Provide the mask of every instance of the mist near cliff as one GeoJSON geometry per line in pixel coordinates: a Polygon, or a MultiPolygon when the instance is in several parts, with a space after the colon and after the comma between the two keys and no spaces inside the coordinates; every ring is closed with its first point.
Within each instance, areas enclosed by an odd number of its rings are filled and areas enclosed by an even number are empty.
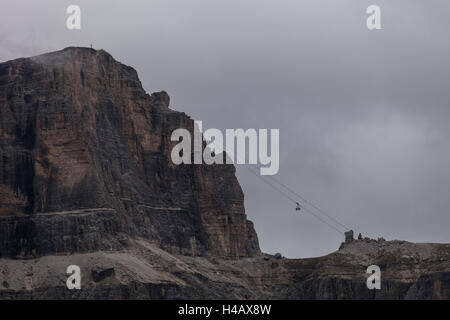
{"type": "MultiPolygon", "coordinates": [[[[217,1],[196,0],[186,1],[76,1],[82,10],[82,30],[68,31],[65,25],[67,7],[72,1],[18,1],[3,3],[0,15],[0,61],[39,54],[69,46],[91,46],[105,49],[121,62],[135,67],[147,92],[165,90],[171,95],[171,108],[185,112],[203,123],[206,128],[280,128],[280,171],[276,177],[364,236],[394,238],[418,242],[450,242],[448,227],[450,223],[450,125],[450,75],[449,1],[376,0],[382,11],[382,30],[367,31],[365,9],[374,1],[299,1],[239,0],[217,1]]],[[[245,194],[247,215],[255,224],[263,252],[280,252],[289,257],[317,256],[335,250],[344,237],[306,214],[299,215],[289,202],[238,165],[238,178],[245,194]]]]}

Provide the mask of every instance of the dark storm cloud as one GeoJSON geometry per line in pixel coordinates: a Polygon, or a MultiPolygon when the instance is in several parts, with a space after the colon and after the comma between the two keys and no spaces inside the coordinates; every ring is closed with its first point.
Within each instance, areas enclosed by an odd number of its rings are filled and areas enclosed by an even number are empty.
{"type": "MultiPolygon", "coordinates": [[[[448,36],[450,3],[446,1],[329,1],[207,0],[173,1],[74,1],[82,8],[82,31],[68,31],[65,27],[65,9],[72,1],[3,1],[0,16],[0,61],[56,50],[70,45],[93,46],[108,51],[119,60],[136,68],[147,91],[167,90],[171,94],[172,108],[181,110],[204,122],[204,127],[229,128],[280,128],[280,171],[276,178],[290,186],[337,218],[364,235],[420,241],[450,242],[450,196],[450,125],[450,40],[448,36]],[[373,2],[381,6],[383,30],[370,31],[365,27],[366,7],[373,2]]],[[[324,254],[336,249],[343,237],[307,214],[299,215],[289,202],[242,168],[238,168],[238,176],[245,192],[247,213],[257,229],[263,249],[270,252],[280,251],[287,256],[307,256],[324,254]]]]}

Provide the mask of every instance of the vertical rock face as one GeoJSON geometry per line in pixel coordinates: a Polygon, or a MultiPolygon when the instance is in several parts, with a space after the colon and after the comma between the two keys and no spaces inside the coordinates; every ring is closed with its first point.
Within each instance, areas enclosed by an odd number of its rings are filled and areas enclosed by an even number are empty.
{"type": "Polygon", "coordinates": [[[60,51],[30,58],[23,58],[0,64],[0,255],[38,254],[41,249],[36,240],[46,232],[41,225],[56,231],[46,236],[50,242],[59,240],[50,238],[69,221],[78,221],[75,216],[80,214],[93,218],[85,218],[86,227],[79,230],[74,226],[65,226],[69,237],[80,245],[69,245],[70,250],[95,247],[94,243],[82,244],[92,238],[86,233],[99,220],[112,237],[121,239],[125,237],[146,237],[168,250],[184,254],[202,254],[209,253],[222,257],[231,258],[251,256],[260,253],[257,237],[252,224],[246,219],[242,191],[235,175],[235,168],[231,165],[174,165],[169,157],[174,143],[170,139],[172,131],[178,128],[186,128],[193,133],[193,122],[186,114],[169,109],[169,96],[164,91],[148,95],[142,87],[135,70],[114,60],[108,53],[85,48],[67,48],[60,51]],[[19,230],[24,223],[33,231],[25,234],[19,230]],[[105,212],[112,211],[111,220],[105,219],[105,212]],[[20,243],[28,243],[28,248],[21,247],[20,243]],[[67,214],[71,219],[62,219],[67,214]]]}

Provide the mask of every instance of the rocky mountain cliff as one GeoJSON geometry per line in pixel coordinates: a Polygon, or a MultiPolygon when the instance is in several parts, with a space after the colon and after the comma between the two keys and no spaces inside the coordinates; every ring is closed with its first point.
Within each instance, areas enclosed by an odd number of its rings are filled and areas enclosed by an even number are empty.
{"type": "Polygon", "coordinates": [[[118,62],[106,52],[85,48],[67,48],[61,51],[24,59],[19,59],[0,64],[0,255],[8,257],[35,257],[55,253],[90,252],[109,247],[122,248],[130,237],[144,237],[175,253],[202,255],[208,252],[218,257],[231,258],[254,256],[260,252],[257,238],[252,223],[246,220],[242,191],[236,178],[234,166],[226,165],[184,165],[176,166],[169,160],[173,144],[170,138],[172,131],[178,128],[193,130],[193,121],[186,114],[169,109],[169,97],[164,91],[148,95],[142,87],[135,70],[118,62]]]}
{"type": "Polygon", "coordinates": [[[286,259],[261,253],[252,223],[246,219],[242,192],[232,165],[173,165],[169,157],[174,143],[169,139],[173,129],[186,128],[193,132],[193,121],[186,114],[169,109],[169,96],[164,91],[148,95],[144,90],[134,69],[118,62],[105,51],[85,48],[67,48],[62,51],[0,63],[0,298],[97,298],[118,299],[141,298],[164,299],[182,298],[361,299],[386,298],[392,299],[419,298],[450,299],[450,245],[386,242],[382,243],[360,240],[344,244],[340,250],[325,257],[306,259],[286,259]],[[368,290],[366,286],[366,267],[372,264],[379,264],[383,274],[382,290],[368,290]],[[66,267],[77,264],[82,270],[82,290],[68,290],[66,286],[66,267]]]}

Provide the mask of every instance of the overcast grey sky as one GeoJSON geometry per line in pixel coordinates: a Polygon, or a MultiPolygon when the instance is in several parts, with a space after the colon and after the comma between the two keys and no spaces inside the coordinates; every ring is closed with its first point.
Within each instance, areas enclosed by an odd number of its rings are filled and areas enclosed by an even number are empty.
{"type": "MultiPolygon", "coordinates": [[[[135,68],[147,92],[165,90],[171,95],[171,108],[185,112],[203,123],[204,128],[280,128],[280,170],[276,178],[294,189],[329,213],[365,236],[421,242],[450,242],[450,34],[450,2],[433,0],[357,0],[231,0],[65,1],[43,0],[38,1],[0,0],[0,61],[57,50],[70,46],[88,46],[92,43],[96,49],[104,48],[118,60],[135,68]],[[66,7],[71,4],[80,5],[82,12],[82,29],[77,31],[66,30],[66,7]],[[381,8],[382,30],[369,31],[366,27],[366,7],[377,3],[381,8]]],[[[291,204],[246,170],[238,167],[238,177],[245,193],[247,214],[255,224],[263,251],[280,252],[289,257],[302,257],[323,255],[336,249],[344,237],[307,214],[298,214],[291,204]]]]}

